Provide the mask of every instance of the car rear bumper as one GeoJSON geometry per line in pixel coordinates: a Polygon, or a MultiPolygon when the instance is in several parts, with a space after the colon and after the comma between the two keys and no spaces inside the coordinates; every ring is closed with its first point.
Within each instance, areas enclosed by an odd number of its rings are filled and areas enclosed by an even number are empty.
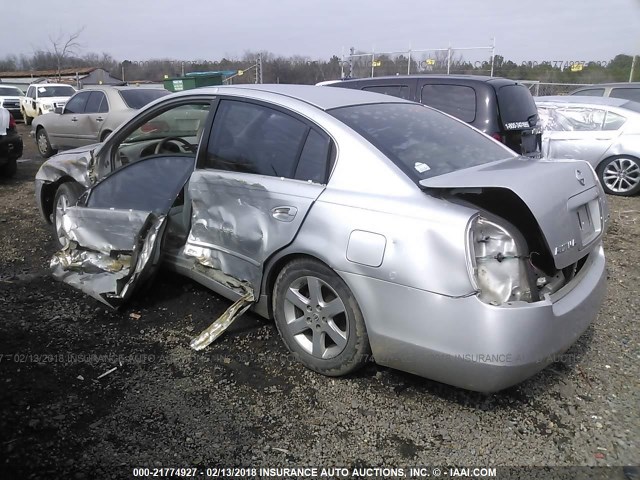
{"type": "Polygon", "coordinates": [[[519,383],[558,359],[580,336],[596,317],[606,290],[605,256],[601,245],[593,250],[584,266],[573,281],[551,297],[535,303],[515,303],[511,305],[495,306],[483,303],[474,295],[461,298],[453,298],[349,273],[339,272],[355,294],[364,315],[374,358],[378,363],[466,389],[487,392],[497,391],[519,383]]]}

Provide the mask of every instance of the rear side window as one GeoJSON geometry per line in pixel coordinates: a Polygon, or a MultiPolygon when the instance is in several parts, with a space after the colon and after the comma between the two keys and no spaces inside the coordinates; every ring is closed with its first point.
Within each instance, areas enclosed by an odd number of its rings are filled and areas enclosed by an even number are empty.
{"type": "Polygon", "coordinates": [[[157,89],[137,89],[121,90],[120,94],[127,106],[132,109],[139,109],[151,102],[170,93],[163,89],[157,89]]]}
{"type": "Polygon", "coordinates": [[[497,92],[498,104],[500,112],[500,117],[504,126],[508,130],[514,130],[525,129],[537,123],[537,108],[532,96],[528,88],[522,85],[517,84],[500,87],[497,92]]]}
{"type": "Polygon", "coordinates": [[[365,87],[361,90],[368,91],[388,95],[404,99],[410,100],[409,95],[410,97],[409,87],[405,85],[380,85],[374,86],[365,87]]]}
{"type": "Polygon", "coordinates": [[[622,127],[626,120],[624,116],[608,111],[606,114],[605,120],[602,129],[608,131],[617,130],[622,127]]]}
{"type": "Polygon", "coordinates": [[[476,116],[476,94],[474,89],[468,86],[448,85],[435,85],[423,85],[421,92],[421,103],[427,105],[454,116],[459,119],[469,123],[474,121],[476,116]]]}
{"type": "Polygon", "coordinates": [[[586,96],[595,96],[602,97],[604,94],[604,88],[596,88],[592,89],[589,89],[581,90],[571,93],[571,95],[586,96]]]}
{"type": "Polygon", "coordinates": [[[328,176],[327,166],[329,165],[329,159],[331,142],[327,136],[314,130],[310,130],[304,146],[296,169],[295,178],[301,180],[310,180],[316,183],[325,183],[328,176]]]}
{"type": "Polygon", "coordinates": [[[640,88],[613,88],[610,93],[610,97],[630,100],[633,101],[640,102],[640,88]]]}
{"type": "Polygon", "coordinates": [[[391,160],[415,182],[438,175],[515,156],[513,152],[462,122],[420,105],[408,103],[404,104],[384,103],[346,107],[330,110],[331,114],[359,133],[391,160]]]}

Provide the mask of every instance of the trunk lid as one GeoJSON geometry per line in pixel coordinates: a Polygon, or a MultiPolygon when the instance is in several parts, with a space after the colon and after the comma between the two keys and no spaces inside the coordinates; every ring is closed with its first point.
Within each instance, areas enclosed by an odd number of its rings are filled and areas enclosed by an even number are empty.
{"type": "Polygon", "coordinates": [[[586,254],[586,249],[595,244],[601,236],[605,221],[608,215],[604,195],[596,177],[586,161],[557,161],[535,160],[519,157],[452,172],[420,181],[420,185],[426,189],[458,189],[462,190],[488,188],[504,188],[510,190],[522,199],[537,221],[557,269],[564,268],[576,262],[586,254]]]}

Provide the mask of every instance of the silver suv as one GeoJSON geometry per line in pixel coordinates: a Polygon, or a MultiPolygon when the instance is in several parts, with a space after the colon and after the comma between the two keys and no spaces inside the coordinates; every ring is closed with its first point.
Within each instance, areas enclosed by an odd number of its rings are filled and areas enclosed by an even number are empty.
{"type": "Polygon", "coordinates": [[[628,83],[613,83],[597,84],[577,89],[569,93],[569,95],[608,97],[617,98],[640,102],[640,82],[632,82],[628,83]]]}

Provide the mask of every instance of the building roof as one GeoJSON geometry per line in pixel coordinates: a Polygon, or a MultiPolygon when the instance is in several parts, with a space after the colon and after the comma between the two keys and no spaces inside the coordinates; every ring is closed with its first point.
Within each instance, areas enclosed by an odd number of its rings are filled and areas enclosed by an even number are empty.
{"type": "Polygon", "coordinates": [[[87,75],[100,68],[96,67],[78,67],[76,68],[61,69],[59,73],[56,69],[48,70],[18,71],[10,71],[0,72],[0,78],[21,78],[28,77],[39,78],[41,77],[64,76],[87,75]]]}

